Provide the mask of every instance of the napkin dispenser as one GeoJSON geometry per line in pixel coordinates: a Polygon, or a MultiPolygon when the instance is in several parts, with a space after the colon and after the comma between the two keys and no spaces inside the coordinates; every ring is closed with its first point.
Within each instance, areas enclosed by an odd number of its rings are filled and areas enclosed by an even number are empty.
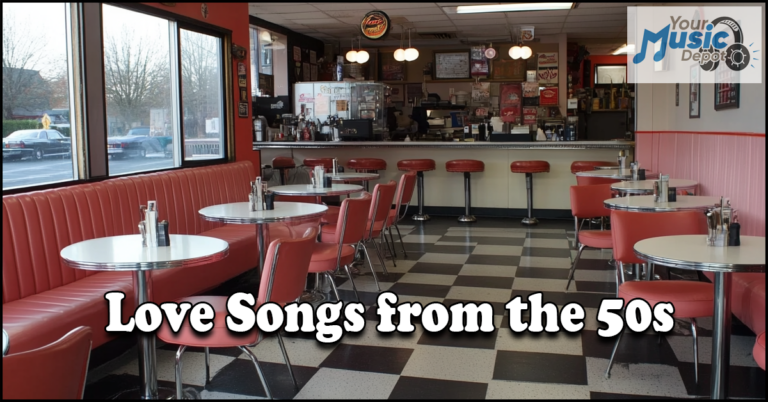
{"type": "Polygon", "coordinates": [[[706,212],[708,232],[707,237],[707,245],[718,247],[726,247],[735,243],[739,243],[738,239],[730,240],[730,232],[733,215],[733,209],[731,208],[730,201],[723,202],[723,198],[721,198],[721,203],[706,212]]]}
{"type": "Polygon", "coordinates": [[[338,170],[338,162],[337,158],[333,158],[332,162],[333,164],[332,169],[333,175],[337,175],[339,173],[338,170]]]}
{"type": "Polygon", "coordinates": [[[313,177],[311,181],[312,188],[323,188],[325,180],[325,172],[324,167],[320,166],[315,166],[313,170],[313,177]]]}
{"type": "Polygon", "coordinates": [[[620,169],[624,169],[628,168],[628,160],[624,150],[621,150],[617,159],[618,159],[618,164],[620,169]]]}
{"type": "Polygon", "coordinates": [[[669,175],[665,175],[659,174],[659,179],[655,181],[653,186],[654,194],[654,202],[659,203],[664,203],[669,202],[669,175]]]}
{"type": "Polygon", "coordinates": [[[252,212],[265,210],[265,201],[264,197],[266,184],[262,182],[261,177],[257,177],[255,182],[251,182],[251,187],[249,195],[249,201],[250,209],[252,212]]]}
{"type": "Polygon", "coordinates": [[[157,201],[148,201],[146,206],[142,205],[139,206],[141,220],[138,225],[139,231],[142,237],[142,247],[161,247],[170,246],[170,238],[168,222],[164,221],[158,222],[157,201]]]}
{"type": "Polygon", "coordinates": [[[639,162],[633,162],[631,163],[630,164],[630,168],[632,177],[632,181],[636,181],[640,180],[639,177],[639,162]]]}

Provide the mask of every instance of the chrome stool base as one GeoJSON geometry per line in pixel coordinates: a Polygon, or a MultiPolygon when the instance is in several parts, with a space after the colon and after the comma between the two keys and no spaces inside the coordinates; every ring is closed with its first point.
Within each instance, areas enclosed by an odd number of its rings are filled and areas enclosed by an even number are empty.
{"type": "Polygon", "coordinates": [[[531,226],[536,225],[539,223],[537,218],[533,217],[525,217],[527,218],[523,218],[521,222],[524,225],[531,226]]]}
{"type": "Polygon", "coordinates": [[[476,222],[477,218],[473,215],[463,215],[458,217],[458,221],[461,222],[476,222]]]}
{"type": "Polygon", "coordinates": [[[412,216],[412,220],[419,221],[427,221],[431,219],[429,215],[425,214],[415,214],[412,216]]]}
{"type": "Polygon", "coordinates": [[[321,293],[315,290],[311,290],[313,291],[305,291],[299,299],[303,302],[318,302],[325,301],[326,297],[321,293]]]}

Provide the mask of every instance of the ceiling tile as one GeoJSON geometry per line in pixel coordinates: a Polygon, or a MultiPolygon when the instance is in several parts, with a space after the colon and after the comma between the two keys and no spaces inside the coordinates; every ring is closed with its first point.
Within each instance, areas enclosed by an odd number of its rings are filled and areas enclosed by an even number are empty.
{"type": "Polygon", "coordinates": [[[445,16],[439,8],[435,7],[427,8],[423,6],[419,8],[399,9],[386,9],[382,10],[391,18],[398,16],[403,16],[407,18],[411,16],[422,15],[436,15],[445,16]]]}
{"type": "Polygon", "coordinates": [[[560,28],[551,28],[543,29],[535,28],[534,31],[534,36],[541,35],[548,35],[561,33],[562,29],[560,28]]]}
{"type": "Polygon", "coordinates": [[[580,33],[591,32],[595,33],[602,32],[616,32],[616,27],[586,27],[584,28],[573,28],[563,29],[563,32],[570,34],[571,33],[580,33]]]}
{"type": "Polygon", "coordinates": [[[414,15],[404,16],[408,20],[412,22],[429,21],[449,21],[448,17],[443,14],[437,15],[414,15]]]}
{"type": "Polygon", "coordinates": [[[570,10],[569,16],[580,15],[591,15],[618,14],[622,14],[626,16],[627,12],[626,7],[619,7],[621,8],[613,7],[602,7],[598,8],[591,8],[587,9],[579,8],[570,10]]]}
{"type": "Polygon", "coordinates": [[[609,18],[614,19],[621,19],[626,21],[626,14],[618,14],[609,16],[603,15],[569,15],[566,20],[566,22],[577,22],[604,21],[609,18]]]}
{"type": "Polygon", "coordinates": [[[574,10],[572,10],[552,10],[548,11],[541,11],[519,12],[509,12],[505,13],[508,17],[517,18],[540,17],[566,16],[574,10]]]}
{"type": "Polygon", "coordinates": [[[329,10],[324,14],[326,14],[335,18],[355,18],[359,21],[363,18],[367,11],[359,10],[329,10]]]}
{"type": "Polygon", "coordinates": [[[437,7],[435,3],[413,2],[408,3],[371,3],[375,8],[386,11],[386,9],[398,10],[399,9],[423,8],[429,6],[437,7]]]}
{"type": "MultiPolygon", "coordinates": [[[[357,10],[373,10],[375,7],[369,3],[359,3],[352,2],[348,3],[313,3],[315,7],[323,11],[334,11],[357,10]]],[[[363,14],[366,12],[368,11],[364,11],[363,14]]]]}
{"type": "Polygon", "coordinates": [[[414,22],[411,24],[415,27],[427,27],[446,26],[454,26],[452,25],[454,24],[449,21],[426,21],[422,22],[414,22]]]}
{"type": "Polygon", "coordinates": [[[586,28],[598,26],[599,27],[615,27],[626,26],[627,22],[626,21],[618,20],[607,19],[602,21],[598,24],[587,22],[581,22],[565,23],[563,27],[570,28],[586,28]]]}
{"type": "Polygon", "coordinates": [[[319,18],[327,18],[325,15],[317,11],[313,12],[289,13],[281,14],[277,14],[288,20],[295,20],[319,18]]]}
{"type": "Polygon", "coordinates": [[[612,7],[621,7],[634,6],[638,4],[639,3],[604,3],[597,2],[593,3],[579,3],[578,8],[576,9],[585,8],[591,8],[612,7]]]}
{"type": "Polygon", "coordinates": [[[501,19],[490,19],[468,20],[454,20],[453,23],[457,26],[474,26],[481,27],[486,24],[506,24],[507,20],[503,18],[501,19]]]}
{"type": "Polygon", "coordinates": [[[566,16],[559,16],[557,17],[529,17],[525,18],[519,17],[507,17],[508,21],[513,24],[526,24],[531,25],[543,23],[561,23],[565,22],[566,16]]]}
{"type": "Polygon", "coordinates": [[[339,21],[335,19],[331,18],[315,18],[313,19],[305,19],[293,20],[293,22],[312,27],[319,26],[329,26],[338,25],[339,21]]]}
{"type": "Polygon", "coordinates": [[[248,8],[253,12],[280,13],[303,12],[318,12],[317,8],[311,5],[298,3],[291,4],[279,3],[249,3],[254,6],[248,8]]]}

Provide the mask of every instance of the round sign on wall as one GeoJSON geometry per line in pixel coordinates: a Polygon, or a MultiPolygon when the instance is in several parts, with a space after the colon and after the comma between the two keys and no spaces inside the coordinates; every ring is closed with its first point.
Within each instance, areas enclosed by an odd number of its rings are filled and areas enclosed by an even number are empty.
{"type": "Polygon", "coordinates": [[[484,54],[487,59],[493,59],[496,57],[497,53],[495,49],[491,47],[490,47],[486,49],[484,54]]]}
{"type": "Polygon", "coordinates": [[[363,35],[367,38],[372,40],[376,40],[380,39],[386,35],[390,28],[390,21],[388,15],[382,11],[375,10],[367,13],[364,17],[361,23],[361,30],[363,35]]]}

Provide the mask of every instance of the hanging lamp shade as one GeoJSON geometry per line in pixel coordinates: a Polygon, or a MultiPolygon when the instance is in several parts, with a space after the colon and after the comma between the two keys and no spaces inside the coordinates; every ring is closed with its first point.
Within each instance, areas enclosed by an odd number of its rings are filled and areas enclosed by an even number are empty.
{"type": "Polygon", "coordinates": [[[357,54],[358,52],[354,50],[351,50],[346,53],[346,60],[350,62],[356,62],[357,60],[357,54]]]}
{"type": "Polygon", "coordinates": [[[532,49],[528,46],[523,46],[521,49],[520,53],[520,57],[523,59],[527,59],[531,57],[532,55],[532,49]]]}
{"type": "Polygon", "coordinates": [[[513,59],[519,59],[521,56],[522,48],[516,45],[512,47],[511,47],[509,51],[509,56],[513,59]]]}
{"type": "Polygon", "coordinates": [[[357,52],[356,57],[356,61],[361,64],[366,63],[369,59],[370,57],[368,52],[364,50],[361,50],[357,52]]]}
{"type": "Polygon", "coordinates": [[[408,61],[412,61],[416,60],[419,56],[419,53],[417,49],[413,48],[409,48],[404,51],[405,60],[408,61]]]}
{"type": "Polygon", "coordinates": [[[401,48],[398,48],[394,53],[394,59],[399,62],[405,61],[405,50],[401,48]]]}

